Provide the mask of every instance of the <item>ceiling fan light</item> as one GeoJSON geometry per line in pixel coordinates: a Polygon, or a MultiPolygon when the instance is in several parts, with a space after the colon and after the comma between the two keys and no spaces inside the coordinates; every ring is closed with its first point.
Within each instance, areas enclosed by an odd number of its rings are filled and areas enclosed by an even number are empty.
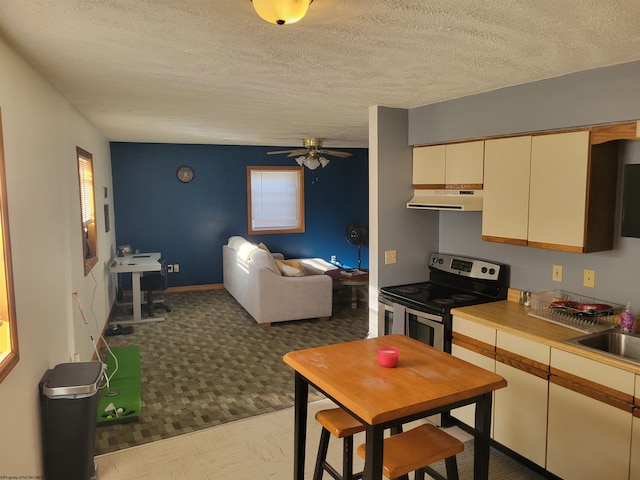
{"type": "Polygon", "coordinates": [[[252,0],[253,7],[258,15],[264,20],[271,23],[281,25],[293,23],[297,22],[305,16],[312,0],[252,0]]]}
{"type": "Polygon", "coordinates": [[[323,168],[327,166],[330,162],[331,161],[324,157],[320,157],[319,160],[320,163],[323,168]]]}
{"type": "Polygon", "coordinates": [[[315,170],[319,165],[320,167],[320,163],[317,158],[309,156],[304,163],[310,170],[315,170]]]}
{"type": "Polygon", "coordinates": [[[303,166],[305,162],[306,158],[306,156],[300,156],[296,158],[296,162],[297,162],[299,166],[303,166]]]}

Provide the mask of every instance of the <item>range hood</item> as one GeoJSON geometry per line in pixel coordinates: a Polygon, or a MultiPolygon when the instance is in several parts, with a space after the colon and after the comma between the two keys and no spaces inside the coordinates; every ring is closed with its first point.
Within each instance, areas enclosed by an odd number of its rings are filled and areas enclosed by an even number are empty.
{"type": "Polygon", "coordinates": [[[414,190],[414,196],[407,204],[407,208],[417,209],[438,210],[463,211],[481,211],[483,203],[483,190],[414,190]]]}

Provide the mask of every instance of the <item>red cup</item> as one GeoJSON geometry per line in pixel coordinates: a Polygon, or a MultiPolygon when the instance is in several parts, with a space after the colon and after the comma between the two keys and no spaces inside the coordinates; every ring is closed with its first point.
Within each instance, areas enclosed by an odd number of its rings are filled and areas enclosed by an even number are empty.
{"type": "Polygon", "coordinates": [[[382,367],[393,368],[397,366],[399,354],[399,349],[394,346],[380,346],[377,350],[377,354],[378,362],[382,367]]]}

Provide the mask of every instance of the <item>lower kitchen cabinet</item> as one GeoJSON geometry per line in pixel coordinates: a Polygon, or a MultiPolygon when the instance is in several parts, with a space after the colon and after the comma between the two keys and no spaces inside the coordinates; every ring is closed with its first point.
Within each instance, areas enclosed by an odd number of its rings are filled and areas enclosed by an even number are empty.
{"type": "Polygon", "coordinates": [[[527,339],[497,330],[495,372],[507,380],[508,387],[494,392],[493,436],[494,440],[544,468],[546,459],[548,386],[550,347],[527,339]]]}
{"type": "Polygon", "coordinates": [[[640,375],[636,375],[635,380],[635,391],[634,402],[635,406],[633,414],[632,425],[631,454],[630,474],[629,477],[630,480],[636,479],[640,479],[640,375]]]}
{"type": "Polygon", "coordinates": [[[547,449],[547,470],[565,480],[614,479],[627,480],[629,475],[632,427],[632,414],[635,377],[632,373],[556,349],[551,347],[547,449]]]}
{"type": "MultiPolygon", "coordinates": [[[[452,355],[484,369],[495,372],[495,357],[496,329],[479,324],[475,322],[454,316],[452,329],[453,333],[452,344],[452,355]]],[[[458,408],[451,411],[451,415],[466,424],[473,427],[475,424],[475,405],[466,405],[468,406],[458,408]]]]}

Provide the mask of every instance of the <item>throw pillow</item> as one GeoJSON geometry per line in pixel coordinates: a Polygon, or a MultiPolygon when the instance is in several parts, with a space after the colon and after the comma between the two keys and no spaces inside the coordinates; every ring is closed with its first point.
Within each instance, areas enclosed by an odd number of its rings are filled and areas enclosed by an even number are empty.
{"type": "Polygon", "coordinates": [[[295,261],[279,260],[275,260],[282,275],[290,277],[297,277],[306,276],[306,272],[301,265],[300,262],[295,261]]]}
{"type": "Polygon", "coordinates": [[[261,243],[258,244],[258,248],[259,248],[265,251],[270,254],[271,254],[270,250],[268,248],[265,244],[261,242],[261,243]]]}

